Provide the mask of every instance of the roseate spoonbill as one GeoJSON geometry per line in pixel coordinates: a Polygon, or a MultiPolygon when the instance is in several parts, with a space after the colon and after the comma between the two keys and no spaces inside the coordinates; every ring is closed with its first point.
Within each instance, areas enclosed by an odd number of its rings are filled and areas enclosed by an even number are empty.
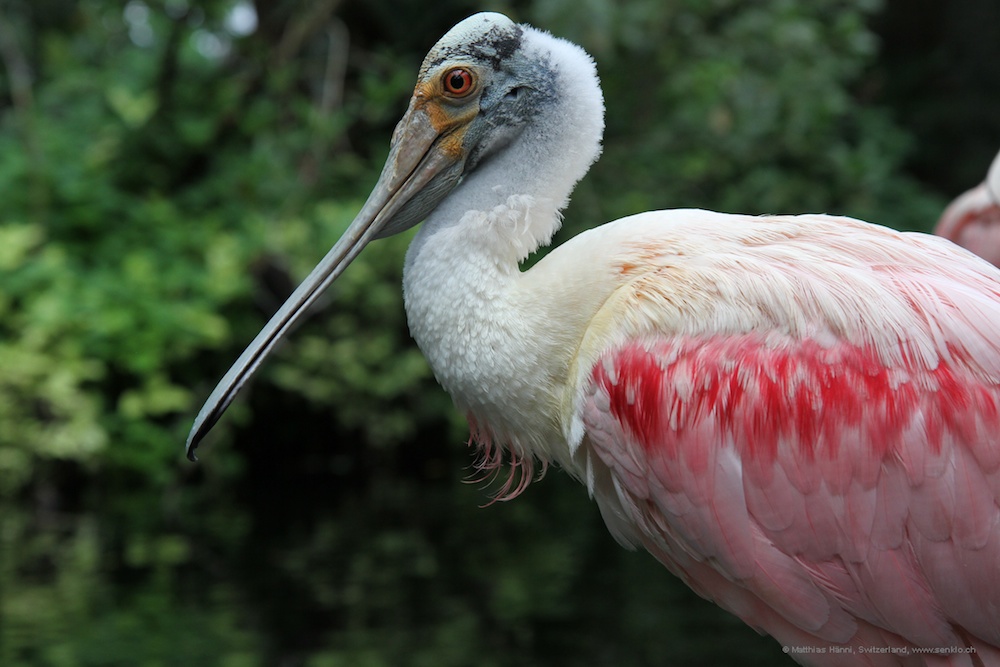
{"type": "Polygon", "coordinates": [[[578,235],[523,272],[518,263],[552,238],[572,189],[600,153],[604,105],[593,61],[581,48],[495,13],[467,18],[448,32],[427,54],[379,181],[353,224],[225,375],[198,416],[188,440],[188,456],[279,339],[368,242],[424,222],[407,253],[403,286],[411,334],[469,422],[490,470],[511,464],[505,497],[517,496],[531,480],[535,465],[558,464],[588,487],[613,535],[626,546],[643,546],[693,589],[789,647],[792,658],[809,665],[999,665],[1000,654],[1000,270],[944,239],[823,215],[750,217],[697,210],[654,211],[628,217],[578,235]]]}
{"type": "Polygon", "coordinates": [[[974,252],[995,265],[1000,265],[1000,152],[994,159],[984,182],[960,195],[945,209],[933,232],[944,237],[974,252]]]}

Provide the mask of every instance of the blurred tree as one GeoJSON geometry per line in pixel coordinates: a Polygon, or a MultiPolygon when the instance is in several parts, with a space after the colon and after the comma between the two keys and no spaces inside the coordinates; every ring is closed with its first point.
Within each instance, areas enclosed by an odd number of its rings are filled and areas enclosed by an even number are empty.
{"type": "Polygon", "coordinates": [[[1000,4],[993,0],[958,0],[951,2],[888,0],[884,11],[875,18],[874,25],[883,41],[879,59],[873,65],[867,88],[870,98],[893,109],[895,119],[920,140],[902,164],[921,181],[955,196],[980,182],[1000,144],[1000,62],[997,58],[998,27],[1000,23],[1000,4]]]}
{"type": "MultiPolygon", "coordinates": [[[[399,286],[406,237],[376,243],[355,264],[223,424],[199,467],[181,460],[181,445],[197,403],[287,294],[347,225],[374,181],[424,52],[451,24],[482,7],[469,2],[249,0],[1,0],[0,5],[0,512],[0,664],[72,667],[123,665],[645,665],[786,664],[779,648],[684,589],[646,555],[622,551],[610,538],[582,489],[557,472],[513,503],[480,508],[488,493],[462,482],[465,431],[406,333],[399,286]]],[[[946,199],[900,170],[944,148],[930,138],[998,127],[968,103],[961,110],[984,118],[978,126],[942,129],[949,107],[894,82],[921,58],[880,60],[875,24],[887,36],[902,34],[900,9],[870,0],[693,1],[513,0],[492,6],[584,45],[597,59],[609,106],[605,155],[575,195],[563,236],[634,211],[680,205],[757,212],[830,211],[906,227],[929,228],[946,199]],[[898,124],[900,117],[922,134],[919,142],[898,124]]],[[[920,170],[922,181],[952,187],[950,171],[920,170]]],[[[1000,43],[982,40],[973,47],[1000,63],[1000,43]]],[[[944,5],[925,2],[918,16],[935,16],[944,5]]],[[[938,49],[949,54],[957,38],[949,31],[938,49]]]]}

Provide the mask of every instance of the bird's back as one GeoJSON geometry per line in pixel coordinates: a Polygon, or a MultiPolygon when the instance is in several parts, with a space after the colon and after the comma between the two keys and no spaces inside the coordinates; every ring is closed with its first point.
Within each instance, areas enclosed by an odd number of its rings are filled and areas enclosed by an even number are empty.
{"type": "Polygon", "coordinates": [[[609,527],[622,541],[642,544],[700,593],[787,644],[824,650],[795,656],[807,664],[879,663],[900,665],[904,651],[916,665],[915,651],[954,648],[958,665],[974,650],[988,664],[1000,657],[1000,385],[1000,271],[948,242],[922,234],[905,234],[844,218],[809,216],[760,218],[693,211],[647,213],[600,228],[579,243],[600,243],[623,279],[595,317],[579,351],[569,430],[580,440],[578,460],[590,459],[588,476],[609,527]]]}

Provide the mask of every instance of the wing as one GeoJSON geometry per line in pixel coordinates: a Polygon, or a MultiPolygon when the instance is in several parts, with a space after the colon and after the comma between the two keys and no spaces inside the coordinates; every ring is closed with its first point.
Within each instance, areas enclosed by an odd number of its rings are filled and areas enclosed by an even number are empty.
{"type": "Polygon", "coordinates": [[[1000,644],[1000,274],[972,256],[931,237],[903,235],[842,220],[745,219],[738,228],[700,233],[712,237],[710,252],[687,248],[679,258],[672,242],[657,250],[650,233],[626,263],[646,267],[607,304],[593,327],[603,333],[587,341],[579,357],[589,360],[574,403],[582,450],[593,458],[592,489],[613,532],[626,542],[640,542],[698,592],[789,645],[868,647],[975,647],[986,662],[1000,644]]]}

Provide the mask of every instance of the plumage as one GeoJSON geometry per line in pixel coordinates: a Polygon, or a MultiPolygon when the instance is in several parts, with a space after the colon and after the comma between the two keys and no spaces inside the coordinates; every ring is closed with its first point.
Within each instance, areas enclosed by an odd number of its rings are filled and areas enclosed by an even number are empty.
{"type": "Polygon", "coordinates": [[[537,469],[555,463],[587,486],[612,534],[626,546],[642,546],[693,589],[784,644],[801,664],[957,665],[998,664],[1000,640],[1000,270],[941,238],[896,231],[847,218],[822,215],[752,217],[697,210],[655,211],[618,220],[574,237],[524,272],[518,262],[551,239],[572,189],[599,154],[604,107],[592,59],[576,46],[497,14],[476,14],[453,28],[428,54],[381,178],[355,223],[237,361],[203,408],[189,437],[189,454],[282,335],[369,240],[424,221],[407,254],[403,287],[411,334],[472,428],[485,473],[512,464],[504,499],[522,492],[537,469]]]}
{"type": "Polygon", "coordinates": [[[1000,265],[1000,153],[998,153],[993,162],[983,183],[967,191],[952,201],[942,214],[935,227],[934,233],[950,240],[974,252],[993,264],[1000,265]]]}

